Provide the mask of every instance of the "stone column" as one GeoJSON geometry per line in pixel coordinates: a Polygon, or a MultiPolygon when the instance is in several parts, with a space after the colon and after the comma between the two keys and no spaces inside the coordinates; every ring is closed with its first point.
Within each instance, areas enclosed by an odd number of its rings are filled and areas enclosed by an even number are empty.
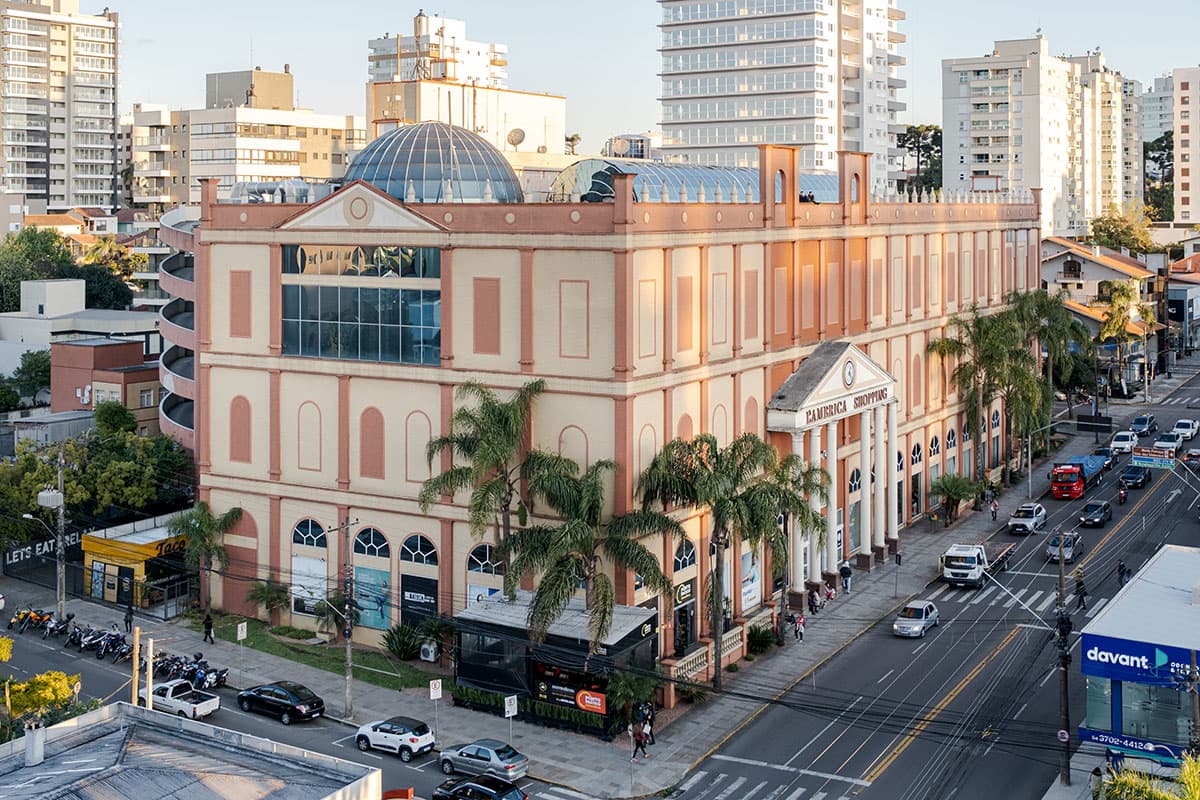
{"type": "Polygon", "coordinates": [[[871,537],[872,531],[872,488],[870,478],[871,417],[872,411],[868,409],[859,414],[860,428],[860,443],[859,460],[860,482],[859,523],[860,543],[864,543],[856,555],[859,568],[869,569],[880,555],[873,552],[871,537]]]}
{"type": "Polygon", "coordinates": [[[902,499],[897,497],[897,484],[899,477],[895,460],[897,449],[897,402],[892,402],[887,405],[887,432],[888,452],[886,452],[888,484],[887,488],[888,506],[886,513],[887,525],[887,545],[892,553],[896,552],[899,544],[898,540],[899,518],[899,501],[902,499]]]}
{"type": "Polygon", "coordinates": [[[826,538],[825,547],[826,565],[825,580],[832,585],[836,584],[837,568],[841,554],[837,550],[837,516],[839,480],[837,454],[838,420],[834,419],[825,426],[826,469],[829,475],[829,505],[826,510],[826,538]]]}
{"type": "Polygon", "coordinates": [[[875,426],[874,430],[875,448],[874,456],[876,481],[877,485],[874,491],[874,511],[872,537],[872,550],[881,554],[885,549],[886,545],[885,533],[887,502],[889,491],[887,484],[889,450],[885,430],[886,409],[884,405],[879,405],[874,408],[875,426]]]}
{"type": "MultiPolygon", "coordinates": [[[[820,585],[821,581],[820,561],[818,546],[818,535],[816,531],[809,534],[808,545],[808,577],[807,588],[811,589],[820,585]]],[[[821,427],[815,427],[808,430],[809,457],[808,464],[813,467],[819,467],[821,463],[820,455],[821,447],[821,427]]],[[[816,503],[814,498],[814,508],[816,503]]]]}
{"type": "MultiPolygon", "coordinates": [[[[804,551],[806,544],[792,518],[789,523],[792,527],[789,532],[790,550],[790,583],[791,591],[795,593],[803,592],[806,576],[804,565],[804,551]]],[[[803,431],[794,431],[792,435],[792,453],[800,458],[804,458],[803,441],[804,436],[803,431]]]]}

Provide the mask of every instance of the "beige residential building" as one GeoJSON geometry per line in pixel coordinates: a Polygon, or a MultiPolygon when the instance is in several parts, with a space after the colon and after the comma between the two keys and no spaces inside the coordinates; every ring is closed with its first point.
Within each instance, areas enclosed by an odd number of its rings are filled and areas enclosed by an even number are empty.
{"type": "Polygon", "coordinates": [[[81,15],[78,0],[47,0],[43,2],[7,2],[0,4],[4,80],[0,84],[3,139],[2,182],[5,192],[18,192],[30,199],[43,199],[50,211],[82,206],[116,208],[117,202],[116,99],[117,76],[117,14],[106,9],[103,15],[81,15]]]}
{"type": "Polygon", "coordinates": [[[1200,110],[1200,67],[1176,68],[1173,73],[1174,93],[1173,97],[1175,182],[1174,191],[1175,222],[1190,226],[1200,220],[1200,199],[1192,172],[1200,162],[1200,131],[1192,131],[1198,124],[1191,117],[1191,110],[1200,110]]]}
{"type": "Polygon", "coordinates": [[[1099,50],[1079,57],[1052,56],[1045,36],[996,42],[992,52],[979,57],[943,60],[943,186],[948,190],[1006,191],[1042,187],[1042,230],[1044,235],[1081,236],[1088,232],[1088,222],[1110,206],[1141,201],[1140,156],[1140,117],[1121,74],[1108,68],[1099,50]]]}
{"type": "Polygon", "coordinates": [[[133,162],[133,201],[158,213],[171,206],[199,202],[199,181],[203,178],[217,178],[221,197],[230,198],[235,184],[272,183],[287,181],[322,182],[342,176],[353,155],[365,145],[365,124],[362,117],[322,113],[296,108],[289,100],[294,95],[292,75],[285,66],[285,72],[273,73],[262,70],[207,75],[206,109],[170,110],[163,106],[144,104],[134,105],[131,155],[133,162]],[[250,104],[227,105],[238,95],[250,104]]]}

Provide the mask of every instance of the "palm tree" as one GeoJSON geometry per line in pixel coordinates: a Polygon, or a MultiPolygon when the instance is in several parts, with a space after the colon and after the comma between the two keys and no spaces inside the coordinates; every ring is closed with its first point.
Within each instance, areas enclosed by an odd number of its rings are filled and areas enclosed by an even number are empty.
{"type": "MultiPolygon", "coordinates": [[[[1045,405],[1044,399],[1045,385],[1036,373],[1036,362],[1027,345],[1010,339],[1007,357],[997,363],[996,376],[997,391],[1003,402],[1004,410],[1006,453],[1001,481],[1006,485],[1010,482],[1010,463],[1015,443],[1016,451],[1020,453],[1020,436],[1036,429],[1045,405]]],[[[1017,333],[1012,325],[997,324],[996,328],[1011,334],[1017,333]]]]}
{"type": "MultiPolygon", "coordinates": [[[[1092,336],[1080,320],[1066,308],[1065,301],[1069,297],[1064,289],[1052,295],[1042,288],[1034,291],[1011,293],[1008,298],[1012,313],[1016,315],[1023,330],[1024,341],[1031,346],[1036,342],[1046,351],[1045,374],[1046,388],[1043,424],[1048,424],[1054,389],[1055,362],[1059,362],[1062,381],[1068,392],[1071,373],[1071,362],[1068,357],[1073,345],[1081,352],[1090,353],[1094,351],[1092,336]]],[[[1073,406],[1068,402],[1068,415],[1072,413],[1073,406]]]]}
{"type": "Polygon", "coordinates": [[[279,610],[287,607],[290,601],[290,587],[286,584],[277,583],[269,581],[256,581],[247,592],[245,597],[246,601],[262,607],[270,619],[273,625],[276,621],[276,615],[279,610]]]}
{"type": "Polygon", "coordinates": [[[638,573],[647,588],[665,595],[673,588],[650,549],[639,541],[643,537],[661,535],[680,538],[684,535],[681,524],[660,512],[644,509],[605,519],[605,478],[618,469],[615,461],[599,460],[578,476],[578,466],[568,459],[556,458],[551,467],[530,478],[529,495],[541,498],[562,521],[553,524],[533,525],[511,533],[500,550],[510,562],[505,574],[505,592],[511,600],[523,574],[540,575],[528,613],[527,620],[531,641],[543,642],[552,623],[559,618],[582,584],[590,638],[589,652],[594,652],[611,628],[615,603],[614,585],[604,568],[606,563],[638,573]]]}
{"type": "Polygon", "coordinates": [[[618,730],[623,729],[633,718],[633,707],[653,700],[655,690],[664,682],[657,673],[649,675],[624,671],[615,671],[609,674],[605,693],[608,701],[613,707],[619,709],[618,730]]]}
{"type": "Polygon", "coordinates": [[[134,253],[126,246],[117,242],[115,236],[109,235],[101,235],[84,251],[81,260],[84,264],[104,266],[127,282],[132,279],[133,274],[138,268],[148,263],[148,257],[141,253],[134,253]]]}
{"type": "Polygon", "coordinates": [[[565,137],[566,154],[575,155],[576,153],[576,149],[582,138],[581,134],[577,133],[573,133],[565,137]]]}
{"type": "MultiPolygon", "coordinates": [[[[1144,343],[1149,330],[1156,324],[1154,304],[1144,302],[1141,297],[1141,287],[1139,281],[1133,278],[1122,281],[1109,282],[1110,293],[1109,302],[1105,310],[1105,317],[1100,327],[1098,338],[1102,343],[1111,340],[1117,343],[1118,372],[1124,377],[1124,354],[1126,346],[1135,336],[1129,332],[1127,325],[1133,321],[1140,321],[1144,343]]],[[[1149,353],[1144,352],[1146,371],[1143,379],[1149,384],[1149,353]]]]}
{"type": "Polygon", "coordinates": [[[1192,753],[1184,753],[1176,780],[1170,783],[1131,769],[1124,769],[1104,780],[1104,795],[1111,800],[1195,800],[1200,797],[1200,757],[1192,753]]]}
{"type": "MultiPolygon", "coordinates": [[[[788,529],[798,532],[802,538],[817,536],[819,545],[824,546],[825,529],[823,516],[814,509],[814,501],[824,505],[828,505],[829,475],[819,466],[808,465],[797,455],[789,454],[778,461],[774,470],[769,473],[768,480],[776,486],[781,501],[780,510],[784,518],[784,523],[780,530],[782,536],[771,536],[768,540],[771,552],[775,576],[782,574],[788,567],[789,548],[788,529]]],[[[786,607],[787,580],[781,584],[778,609],[782,612],[786,607]]],[[[782,641],[782,626],[777,624],[777,641],[782,641]]],[[[800,558],[796,552],[793,557],[800,558]]]]}
{"type": "Polygon", "coordinates": [[[712,515],[710,542],[715,555],[707,593],[714,648],[713,690],[720,691],[722,683],[721,656],[721,636],[723,629],[724,552],[734,542],[746,542],[756,552],[765,541],[774,552],[778,550],[777,538],[782,536],[776,517],[783,508],[794,507],[790,491],[772,479],[778,465],[776,450],[754,434],[742,434],[722,449],[713,435],[704,434],[689,440],[677,439],[667,443],[640,476],[637,487],[644,508],[677,506],[706,511],[712,515]]]}
{"type": "Polygon", "coordinates": [[[545,382],[539,379],[524,384],[510,400],[501,401],[492,389],[473,381],[462,384],[457,391],[458,400],[474,402],[460,404],[451,417],[450,434],[431,438],[425,454],[431,467],[436,456],[448,451],[455,461],[449,469],[426,480],[418,495],[421,510],[426,513],[441,496],[451,497],[461,491],[472,490],[467,512],[472,535],[481,538],[490,525],[498,528],[498,544],[503,548],[512,532],[511,517],[515,502],[519,523],[524,524],[527,506],[520,494],[520,481],[529,478],[541,462],[538,457],[530,458],[525,452],[525,443],[534,399],[545,390],[545,382]]]}
{"type": "Polygon", "coordinates": [[[169,537],[186,537],[185,562],[189,568],[199,570],[201,577],[200,589],[204,608],[209,611],[209,593],[207,589],[214,561],[223,569],[229,565],[229,555],[223,543],[224,535],[234,528],[244,514],[240,507],[233,507],[218,517],[213,514],[206,502],[200,501],[191,509],[173,517],[166,523],[169,537]]]}
{"type": "MultiPolygon", "coordinates": [[[[938,355],[942,360],[953,359],[955,365],[949,377],[968,402],[966,417],[967,429],[976,435],[985,419],[985,407],[996,396],[996,367],[1003,360],[1003,349],[994,333],[996,323],[992,316],[981,315],[977,306],[972,306],[968,316],[954,316],[948,324],[958,334],[938,338],[928,343],[927,352],[938,355]]],[[[981,437],[975,448],[975,481],[984,480],[984,441],[981,437]]]]}

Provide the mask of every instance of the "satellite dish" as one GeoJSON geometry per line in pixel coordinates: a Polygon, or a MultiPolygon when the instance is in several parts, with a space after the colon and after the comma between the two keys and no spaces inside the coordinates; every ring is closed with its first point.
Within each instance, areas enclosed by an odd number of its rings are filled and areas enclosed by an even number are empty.
{"type": "Polygon", "coordinates": [[[507,134],[507,142],[515,148],[525,140],[525,133],[523,129],[519,128],[514,128],[507,134]]]}
{"type": "Polygon", "coordinates": [[[612,150],[615,155],[625,155],[629,150],[629,140],[622,138],[618,138],[613,141],[612,150]]]}

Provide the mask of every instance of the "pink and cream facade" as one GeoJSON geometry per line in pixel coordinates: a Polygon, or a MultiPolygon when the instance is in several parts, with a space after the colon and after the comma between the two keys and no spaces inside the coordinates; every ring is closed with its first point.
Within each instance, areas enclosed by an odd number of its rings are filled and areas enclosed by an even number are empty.
{"type": "MultiPolygon", "coordinates": [[[[1037,197],[969,197],[966,202],[882,202],[866,196],[866,156],[841,155],[841,203],[797,203],[797,150],[764,146],[759,193],[767,202],[634,202],[634,175],[614,175],[612,203],[408,203],[358,181],[311,205],[215,203],[215,184],[206,183],[199,228],[167,233],[195,253],[195,341],[194,429],[164,419],[164,428],[193,437],[203,496],[218,512],[240,505],[244,520],[226,541],[233,563],[214,587],[216,603],[235,612],[257,613],[243,598],[252,580],[281,580],[299,594],[282,621],[305,625],[305,593],[338,585],[348,569],[379,591],[378,607],[360,596],[377,633],[420,609],[452,613],[501,587],[503,565],[468,531],[464,496],[421,513],[416,495],[430,472],[424,451],[431,436],[447,432],[460,383],[476,379],[503,391],[543,377],[549,389],[535,404],[530,444],[587,463],[606,457],[621,465],[610,497],[615,514],[635,507],[635,476],[669,439],[711,432],[721,442],[752,432],[829,470],[833,488],[824,550],[813,539],[794,541],[789,583],[816,582],[844,557],[870,569],[926,509],[928,484],[941,473],[968,471],[975,447],[986,446],[989,467],[999,464],[999,407],[989,410],[985,436],[963,431],[964,406],[927,348],[956,313],[999,306],[1007,292],[1039,286],[1037,197]],[[438,293],[405,295],[399,360],[382,360],[388,334],[362,333],[387,315],[384,291],[438,293]],[[363,261],[399,248],[407,260],[403,271],[363,269],[363,261]],[[353,336],[358,359],[330,358],[353,336]],[[365,313],[364,297],[379,298],[377,309],[365,313]]],[[[707,622],[695,609],[710,565],[707,519],[686,518],[687,543],[652,542],[676,588],[671,598],[654,598],[631,573],[614,575],[619,603],[657,607],[661,655],[680,657],[675,674],[702,675],[707,663],[707,622]]],[[[771,566],[737,543],[727,552],[731,614],[739,623],[769,612],[771,566]]]]}

